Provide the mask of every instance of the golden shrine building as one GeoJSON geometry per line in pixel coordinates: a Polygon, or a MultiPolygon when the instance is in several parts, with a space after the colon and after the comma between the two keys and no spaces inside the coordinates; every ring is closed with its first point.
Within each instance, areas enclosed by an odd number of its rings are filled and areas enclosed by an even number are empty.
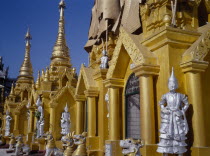
{"type": "Polygon", "coordinates": [[[7,113],[11,116],[10,131],[15,136],[22,134],[24,144],[29,145],[32,150],[44,151],[47,147],[43,137],[37,137],[37,124],[39,117],[37,101],[41,101],[44,115],[44,133],[50,132],[54,139],[56,147],[62,149],[61,117],[66,105],[70,114],[70,132],[77,134],[87,132],[86,141],[86,156],[104,156],[108,147],[111,156],[123,156],[119,141],[128,138],[141,139],[144,145],[140,150],[141,156],[161,156],[161,153],[156,152],[159,140],[159,132],[161,120],[161,111],[159,105],[162,95],[168,92],[167,84],[173,67],[179,85],[178,92],[187,95],[190,104],[186,114],[187,121],[189,125],[189,131],[187,135],[187,151],[184,156],[210,156],[210,69],[209,65],[210,59],[210,17],[210,0],[174,1],[164,0],[157,1],[153,0],[142,1],[114,0],[95,0],[92,12],[92,18],[85,48],[89,55],[89,62],[88,67],[82,64],[78,76],[75,69],[72,65],[68,46],[65,39],[65,18],[64,14],[65,2],[61,0],[58,27],[58,35],[52,51],[51,62],[47,68],[39,73],[35,82],[33,75],[33,68],[30,60],[31,36],[29,30],[26,35],[25,56],[22,63],[17,81],[12,87],[10,95],[5,99],[1,135],[7,145],[10,141],[10,137],[5,135],[7,113]],[[107,50],[108,68],[101,68],[102,51],[107,50]]]}

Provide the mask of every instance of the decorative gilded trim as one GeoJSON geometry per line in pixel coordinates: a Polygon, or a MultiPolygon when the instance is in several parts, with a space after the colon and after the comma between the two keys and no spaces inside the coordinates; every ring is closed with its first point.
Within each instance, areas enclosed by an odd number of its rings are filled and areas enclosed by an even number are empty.
{"type": "Polygon", "coordinates": [[[97,90],[87,90],[84,92],[86,97],[97,97],[99,95],[99,91],[97,90]]]}
{"type": "Polygon", "coordinates": [[[195,61],[202,61],[200,62],[204,61],[205,56],[206,57],[210,50],[210,25],[208,25],[210,24],[206,25],[202,33],[202,34],[196,42],[188,49],[186,51],[182,56],[182,64],[186,62],[195,61]]]}
{"type": "Polygon", "coordinates": [[[148,47],[143,46],[135,37],[129,34],[122,28],[120,30],[120,35],[116,45],[115,49],[113,53],[112,60],[110,61],[110,65],[109,69],[107,73],[107,79],[112,78],[113,74],[114,76],[114,71],[117,64],[122,47],[124,47],[126,51],[135,65],[136,66],[142,64],[151,64],[157,65],[157,58],[154,53],[153,53],[146,48],[148,47]]]}
{"type": "Polygon", "coordinates": [[[141,76],[150,75],[159,75],[160,67],[161,66],[155,65],[142,64],[140,65],[139,65],[135,67],[132,69],[137,77],[141,76]]]}
{"type": "Polygon", "coordinates": [[[124,81],[125,80],[121,79],[109,78],[111,79],[107,79],[104,81],[105,87],[112,88],[112,87],[119,88],[125,87],[124,86],[124,81]]]}
{"type": "Polygon", "coordinates": [[[205,72],[205,71],[207,68],[209,63],[207,62],[189,61],[191,62],[182,63],[181,65],[182,71],[183,73],[190,72],[205,72]]]}

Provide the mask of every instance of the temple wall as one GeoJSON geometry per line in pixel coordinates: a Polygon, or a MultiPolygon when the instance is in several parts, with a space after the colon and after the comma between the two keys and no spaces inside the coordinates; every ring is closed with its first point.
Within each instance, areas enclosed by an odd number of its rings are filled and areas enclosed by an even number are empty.
{"type": "MultiPolygon", "coordinates": [[[[209,86],[210,80],[210,68],[208,65],[208,67],[204,73],[202,73],[202,82],[203,94],[204,102],[202,106],[204,107],[204,114],[205,124],[206,134],[204,134],[207,138],[207,140],[210,140],[210,132],[209,134],[210,128],[210,123],[208,119],[210,119],[210,112],[209,114],[210,106],[210,84],[209,86]]],[[[209,62],[210,64],[210,53],[209,53],[205,60],[209,62]]],[[[210,146],[210,141],[207,141],[207,146],[210,146]]]]}
{"type": "Polygon", "coordinates": [[[25,106],[20,112],[19,117],[19,134],[24,134],[22,135],[27,136],[29,128],[28,123],[28,119],[29,121],[27,114],[27,110],[25,106]]]}

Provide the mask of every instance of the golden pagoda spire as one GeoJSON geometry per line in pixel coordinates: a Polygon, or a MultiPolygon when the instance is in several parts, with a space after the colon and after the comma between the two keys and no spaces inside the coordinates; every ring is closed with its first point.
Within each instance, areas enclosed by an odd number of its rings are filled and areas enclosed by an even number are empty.
{"type": "Polygon", "coordinates": [[[32,40],[32,37],[30,33],[30,32],[29,28],[28,30],[25,37],[26,42],[25,55],[24,60],[21,67],[19,72],[19,76],[18,79],[23,77],[26,78],[33,79],[33,72],[32,65],[30,59],[30,51],[31,47],[30,40],[32,40]]]}
{"type": "Polygon", "coordinates": [[[38,71],[38,74],[36,83],[35,87],[36,85],[36,88],[39,88],[40,86],[40,80],[41,82],[40,78],[41,80],[40,75],[40,71],[38,71]]]}
{"type": "Polygon", "coordinates": [[[43,68],[42,70],[41,78],[42,82],[44,79],[45,73],[43,68]]]}
{"type": "Polygon", "coordinates": [[[46,70],[44,78],[44,81],[49,81],[50,77],[49,73],[49,69],[47,67],[46,70]]]}
{"type": "Polygon", "coordinates": [[[64,0],[61,0],[59,4],[60,14],[59,23],[58,34],[57,39],[54,46],[51,59],[51,65],[60,65],[69,67],[71,66],[70,62],[69,49],[66,43],[65,34],[65,24],[64,15],[64,11],[66,7],[64,0]]]}
{"type": "Polygon", "coordinates": [[[14,83],[12,83],[10,94],[10,96],[14,95],[14,83]]]}

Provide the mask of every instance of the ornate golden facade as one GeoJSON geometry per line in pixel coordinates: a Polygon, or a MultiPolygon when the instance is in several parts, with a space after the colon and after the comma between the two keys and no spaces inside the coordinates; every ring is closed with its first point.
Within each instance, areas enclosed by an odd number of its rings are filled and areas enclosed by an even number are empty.
{"type": "Polygon", "coordinates": [[[5,103],[5,109],[12,113],[12,131],[15,135],[22,134],[27,137],[24,142],[28,142],[32,148],[42,150],[45,148],[43,140],[37,139],[34,143],[32,140],[36,127],[36,117],[33,115],[36,110],[35,102],[40,94],[44,105],[45,123],[44,132],[51,131],[55,139],[56,146],[61,148],[60,119],[61,114],[67,102],[71,115],[71,132],[76,131],[76,134],[81,134],[87,130],[87,135],[86,146],[88,155],[100,156],[104,155],[105,149],[105,145],[111,146],[113,156],[122,156],[119,141],[126,138],[127,133],[126,98],[125,94],[127,83],[131,74],[135,73],[139,80],[140,96],[140,115],[138,119],[140,123],[141,138],[144,142],[144,146],[141,150],[142,156],[159,156],[160,154],[156,152],[158,140],[160,123],[160,110],[158,106],[158,102],[163,94],[168,91],[167,84],[169,75],[173,66],[179,83],[179,92],[187,95],[191,106],[187,112],[187,117],[190,127],[190,131],[188,137],[188,149],[187,156],[206,156],[210,155],[210,136],[208,132],[210,131],[210,97],[210,89],[209,85],[210,75],[210,70],[209,66],[210,58],[210,24],[205,22],[210,22],[210,4],[209,0],[197,1],[178,1],[179,8],[176,14],[177,27],[170,26],[172,15],[170,1],[163,0],[159,1],[149,0],[143,4],[140,4],[140,14],[142,25],[142,32],[138,35],[131,34],[121,25],[118,36],[110,32],[108,42],[108,55],[110,60],[108,69],[100,69],[99,66],[103,48],[103,44],[94,45],[89,52],[90,63],[88,67],[82,65],[77,80],[75,70],[70,63],[69,51],[65,41],[64,26],[64,6],[60,6],[61,12],[59,22],[59,30],[57,40],[53,49],[50,66],[39,77],[34,85],[32,74],[32,67],[30,61],[30,41],[27,35],[26,52],[24,62],[20,69],[20,73],[16,85],[11,92],[5,103]],[[107,118],[107,104],[104,97],[108,90],[109,96],[109,118],[107,118]],[[27,121],[27,111],[30,111],[30,117],[27,121]]]}

